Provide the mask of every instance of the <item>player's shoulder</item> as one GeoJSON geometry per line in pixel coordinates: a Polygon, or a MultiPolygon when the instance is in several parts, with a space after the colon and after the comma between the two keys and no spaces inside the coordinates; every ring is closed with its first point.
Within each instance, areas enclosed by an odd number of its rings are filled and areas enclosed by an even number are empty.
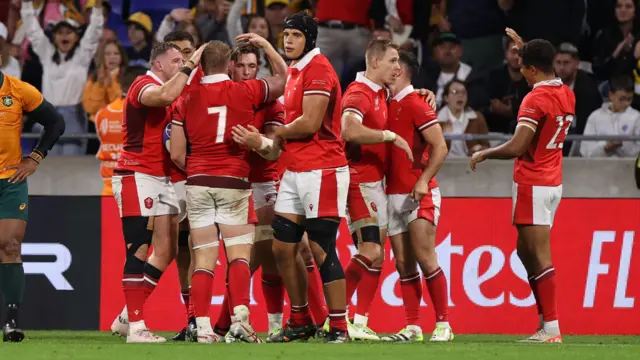
{"type": "Polygon", "coordinates": [[[326,56],[322,54],[315,55],[303,69],[303,72],[308,73],[322,73],[329,76],[337,78],[337,74],[335,70],[326,56]]]}
{"type": "Polygon", "coordinates": [[[15,96],[21,96],[27,93],[31,94],[34,93],[40,94],[40,92],[32,85],[18,78],[4,74],[3,73],[4,78],[4,82],[11,93],[15,96]]]}
{"type": "Polygon", "coordinates": [[[373,91],[365,84],[358,82],[352,82],[347,88],[343,95],[343,98],[360,98],[364,97],[367,98],[371,98],[375,95],[373,91]]]}

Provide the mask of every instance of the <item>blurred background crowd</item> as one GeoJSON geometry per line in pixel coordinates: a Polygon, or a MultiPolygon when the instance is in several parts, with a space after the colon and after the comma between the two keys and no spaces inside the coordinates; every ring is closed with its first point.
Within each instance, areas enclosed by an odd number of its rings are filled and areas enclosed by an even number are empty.
{"type": "MultiPolygon", "coordinates": [[[[640,78],[640,5],[634,0],[192,0],[105,0],[101,12],[93,11],[95,0],[34,0],[27,6],[20,0],[0,0],[0,71],[28,82],[37,87],[65,118],[68,134],[97,133],[93,120],[99,110],[121,96],[120,82],[126,66],[147,65],[152,44],[177,29],[189,32],[198,44],[218,39],[232,45],[237,34],[252,32],[260,34],[281,49],[283,23],[286,16],[299,11],[312,11],[320,24],[317,45],[333,64],[345,89],[365,67],[364,54],[368,40],[375,38],[389,38],[417,55],[422,68],[414,80],[415,86],[429,89],[437,93],[439,118],[446,134],[508,134],[514,131],[518,106],[530,89],[520,74],[517,56],[504,33],[505,26],[512,27],[526,40],[541,38],[551,41],[559,49],[554,63],[556,73],[576,94],[576,116],[568,133],[591,135],[640,135],[640,78]]],[[[640,141],[575,141],[564,145],[565,156],[602,157],[635,157],[640,150],[640,141]]],[[[98,139],[66,139],[53,153],[59,155],[95,154],[99,146],[98,139]]],[[[469,141],[455,140],[449,143],[451,156],[466,157],[473,151],[490,145],[488,140],[469,141]]],[[[270,74],[264,60],[258,77],[270,74]]],[[[38,131],[27,123],[24,132],[38,131]]],[[[29,142],[24,140],[24,148],[29,150],[29,142]]]]}

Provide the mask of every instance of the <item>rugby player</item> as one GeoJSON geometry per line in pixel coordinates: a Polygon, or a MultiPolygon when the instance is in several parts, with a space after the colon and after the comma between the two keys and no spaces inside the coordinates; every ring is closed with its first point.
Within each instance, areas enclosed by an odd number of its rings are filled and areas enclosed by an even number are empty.
{"type": "Polygon", "coordinates": [[[127,251],[123,277],[123,285],[129,321],[127,343],[146,342],[165,342],[164,338],[152,334],[145,326],[143,308],[145,302],[156,286],[162,274],[175,256],[177,248],[179,204],[175,190],[170,180],[172,164],[169,154],[163,149],[162,138],[166,125],[170,120],[169,105],[176,100],[184,88],[191,73],[199,62],[204,46],[197,50],[186,65],[177,46],[163,42],[154,45],[150,58],[151,70],[132,84],[125,99],[122,122],[124,137],[123,148],[112,181],[114,196],[119,208],[127,251]],[[149,244],[153,245],[153,253],[147,258],[149,244]]]}
{"type": "Polygon", "coordinates": [[[263,79],[232,82],[228,76],[231,52],[230,46],[218,41],[211,42],[203,52],[203,70],[205,75],[199,85],[190,90],[181,100],[172,122],[171,154],[173,161],[187,171],[187,209],[195,258],[195,269],[192,276],[192,297],[197,326],[197,341],[203,343],[220,342],[220,337],[212,328],[209,316],[209,309],[213,280],[213,272],[218,256],[219,230],[223,238],[228,262],[228,302],[232,320],[229,332],[234,339],[246,342],[262,342],[250,325],[249,318],[249,298],[251,271],[249,264],[257,220],[249,182],[248,150],[233,141],[230,128],[237,125],[248,126],[254,120],[254,108],[282,96],[286,79],[286,64],[269,42],[256,34],[244,34],[237,38],[237,42],[246,42],[264,50],[271,64],[274,75],[263,79]],[[190,150],[187,154],[187,138],[190,150]]]}
{"type": "Polygon", "coordinates": [[[400,70],[396,80],[392,86],[393,98],[389,108],[389,128],[400,137],[406,139],[413,153],[413,160],[409,160],[404,152],[396,147],[391,148],[388,170],[386,174],[388,200],[389,234],[396,262],[396,268],[399,273],[407,326],[396,334],[380,338],[385,341],[409,342],[423,340],[422,330],[419,324],[422,287],[416,264],[420,266],[436,313],[436,327],[430,341],[450,341],[454,337],[448,322],[448,295],[447,280],[438,263],[435,247],[436,228],[440,214],[441,197],[435,177],[447,154],[447,147],[433,107],[425,103],[411,85],[411,79],[420,66],[412,52],[400,51],[400,70]]]}
{"type": "MultiPolygon", "coordinates": [[[[0,72],[0,247],[0,293],[3,299],[5,310],[3,333],[3,342],[21,342],[24,338],[24,332],[19,328],[18,313],[23,297],[25,277],[21,256],[21,245],[24,238],[28,216],[28,193],[27,178],[35,172],[40,162],[46,157],[48,152],[64,132],[65,128],[64,120],[50,103],[45,100],[40,92],[31,85],[18,79],[0,72]],[[27,115],[30,119],[44,126],[44,131],[36,146],[28,157],[22,157],[20,138],[23,124],[23,115],[27,115]]],[[[0,66],[3,60],[0,56],[0,66]]]]}
{"type": "Polygon", "coordinates": [[[358,73],[355,80],[347,89],[342,100],[342,137],[347,143],[347,154],[351,178],[347,200],[350,231],[359,252],[351,259],[345,270],[347,302],[358,288],[358,304],[353,326],[349,326],[349,337],[356,339],[379,340],[379,338],[367,325],[369,310],[378,288],[384,255],[383,242],[386,238],[387,228],[387,201],[383,181],[386,165],[386,143],[392,143],[406,153],[408,159],[413,160],[413,154],[407,143],[403,138],[388,130],[387,123],[388,109],[387,104],[388,92],[385,85],[394,82],[399,66],[398,46],[388,40],[372,40],[368,46],[366,54],[366,72],[358,73]]]}
{"type": "Polygon", "coordinates": [[[550,240],[550,231],[562,194],[562,154],[563,144],[575,115],[575,96],[573,91],[555,76],[553,62],[556,52],[554,46],[546,40],[536,39],[525,43],[514,30],[507,28],[506,33],[514,42],[520,58],[521,72],[533,90],[525,96],[519,110],[517,126],[514,136],[503,145],[474,153],[470,161],[471,170],[475,170],[476,164],[488,159],[515,159],[512,194],[513,208],[512,221],[518,232],[517,253],[529,275],[529,283],[536,301],[540,321],[537,333],[522,341],[538,343],[558,343],[562,342],[557,313],[556,276],[551,257],[550,240]]]}

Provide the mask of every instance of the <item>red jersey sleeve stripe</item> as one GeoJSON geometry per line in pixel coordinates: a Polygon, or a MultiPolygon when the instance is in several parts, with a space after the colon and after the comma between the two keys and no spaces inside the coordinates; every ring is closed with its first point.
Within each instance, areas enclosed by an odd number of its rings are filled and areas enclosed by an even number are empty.
{"type": "Polygon", "coordinates": [[[435,120],[428,121],[428,122],[424,124],[419,127],[418,128],[419,131],[421,131],[438,123],[439,122],[438,119],[433,119],[435,120]]]}
{"type": "Polygon", "coordinates": [[[362,113],[362,112],[357,109],[350,107],[343,109],[343,114],[348,112],[353,114],[357,116],[360,122],[362,122],[364,117],[362,113]]]}
{"type": "Polygon", "coordinates": [[[518,120],[518,122],[522,121],[526,121],[531,123],[537,126],[538,125],[538,121],[534,119],[527,117],[520,117],[518,120]]]}
{"type": "Polygon", "coordinates": [[[184,123],[177,120],[172,120],[172,123],[173,125],[182,126],[184,125],[184,123]]]}
{"type": "Polygon", "coordinates": [[[331,96],[330,92],[322,90],[306,90],[308,91],[304,91],[304,95],[321,95],[329,97],[331,96]]]}
{"type": "Polygon", "coordinates": [[[147,84],[142,88],[138,94],[137,102],[141,105],[142,105],[141,99],[144,91],[151,86],[155,84],[147,84]]]}
{"type": "Polygon", "coordinates": [[[522,121],[524,122],[519,122],[516,127],[523,126],[529,128],[533,131],[536,132],[536,126],[533,125],[527,122],[522,121]]]}
{"type": "Polygon", "coordinates": [[[270,89],[268,82],[263,79],[260,80],[263,82],[265,91],[265,95],[263,99],[263,103],[266,103],[269,97],[270,89]]]}

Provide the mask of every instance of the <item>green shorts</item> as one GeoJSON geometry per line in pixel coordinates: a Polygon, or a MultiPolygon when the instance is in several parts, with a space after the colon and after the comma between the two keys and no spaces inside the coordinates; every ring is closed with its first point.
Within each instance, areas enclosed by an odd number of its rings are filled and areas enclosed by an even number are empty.
{"type": "Polygon", "coordinates": [[[17,184],[9,183],[7,179],[0,179],[0,219],[18,219],[27,221],[28,217],[28,186],[26,181],[17,184]]]}

